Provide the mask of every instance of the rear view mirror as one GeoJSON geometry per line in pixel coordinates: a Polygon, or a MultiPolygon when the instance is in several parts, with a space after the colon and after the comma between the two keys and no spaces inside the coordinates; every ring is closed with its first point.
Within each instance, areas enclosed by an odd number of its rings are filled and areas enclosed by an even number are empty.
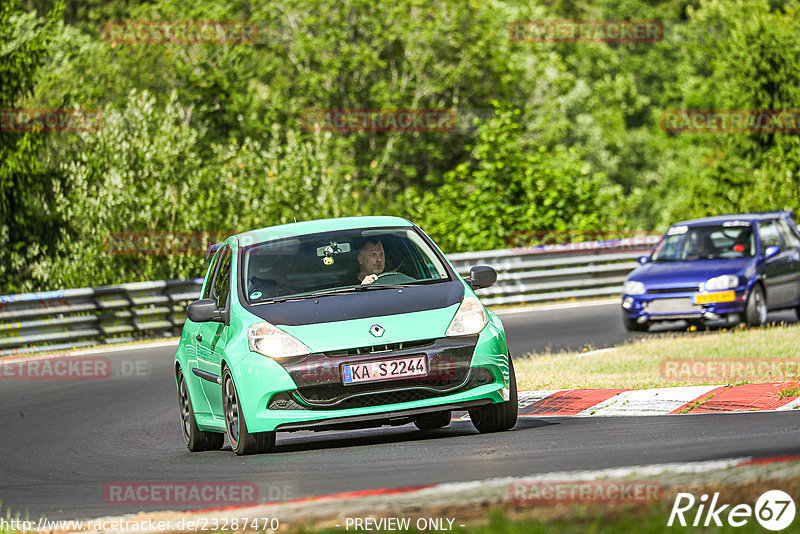
{"type": "Polygon", "coordinates": [[[475,266],[471,268],[469,277],[465,279],[472,289],[477,289],[491,287],[497,281],[497,273],[491,266],[481,265],[479,266],[475,266]]]}
{"type": "Polygon", "coordinates": [[[216,302],[212,299],[204,299],[192,302],[186,308],[187,316],[191,321],[199,323],[212,321],[221,322],[221,312],[217,309],[216,302]]]}
{"type": "Polygon", "coordinates": [[[766,248],[764,255],[765,259],[768,259],[778,254],[781,250],[779,246],[771,246],[766,248]]]}

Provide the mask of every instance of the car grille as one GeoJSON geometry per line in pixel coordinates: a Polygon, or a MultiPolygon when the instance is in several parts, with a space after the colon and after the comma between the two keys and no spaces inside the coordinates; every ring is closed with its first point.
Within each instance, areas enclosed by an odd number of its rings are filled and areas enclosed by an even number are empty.
{"type": "Polygon", "coordinates": [[[684,287],[666,288],[648,288],[647,292],[653,294],[683,293],[687,293],[696,292],[699,290],[699,285],[695,285],[693,286],[684,287]]]}
{"type": "Polygon", "coordinates": [[[349,398],[365,393],[377,393],[392,390],[429,390],[447,392],[462,386],[468,378],[478,336],[469,336],[458,338],[442,338],[315,353],[301,357],[280,361],[293,380],[297,388],[298,401],[304,400],[306,404],[331,406],[349,398]],[[344,385],[342,375],[342,365],[410,357],[426,357],[428,364],[428,374],[424,376],[372,382],[362,382],[344,385]]]}
{"type": "Polygon", "coordinates": [[[436,341],[433,339],[425,340],[369,346],[326,352],[325,355],[330,358],[335,358],[359,355],[381,353],[391,351],[397,351],[431,346],[436,341]]]}
{"type": "Polygon", "coordinates": [[[486,368],[478,367],[471,370],[465,383],[461,386],[448,391],[436,391],[409,387],[355,395],[328,405],[322,404],[308,405],[309,399],[304,398],[297,390],[290,392],[282,392],[273,396],[268,405],[268,409],[277,410],[313,410],[317,409],[336,410],[388,405],[433,398],[471,389],[494,382],[494,378],[491,372],[486,368]]]}
{"type": "Polygon", "coordinates": [[[699,313],[701,309],[700,306],[693,304],[690,298],[666,298],[662,299],[655,299],[648,304],[645,310],[647,313],[654,314],[681,313],[699,313]]]}

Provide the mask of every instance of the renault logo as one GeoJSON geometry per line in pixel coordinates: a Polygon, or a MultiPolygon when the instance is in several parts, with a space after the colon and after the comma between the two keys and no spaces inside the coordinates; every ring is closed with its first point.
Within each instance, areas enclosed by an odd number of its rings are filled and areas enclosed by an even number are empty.
{"type": "Polygon", "coordinates": [[[385,330],[382,326],[378,324],[373,324],[375,325],[372,325],[369,331],[373,336],[377,337],[381,337],[383,334],[385,330]]]}

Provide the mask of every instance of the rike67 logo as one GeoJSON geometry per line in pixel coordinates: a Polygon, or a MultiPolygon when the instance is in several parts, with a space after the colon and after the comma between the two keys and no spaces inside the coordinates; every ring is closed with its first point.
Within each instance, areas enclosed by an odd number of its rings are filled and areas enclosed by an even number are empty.
{"type": "Polygon", "coordinates": [[[703,494],[698,500],[691,493],[678,493],[672,508],[667,525],[671,527],[675,524],[682,526],[704,527],[715,526],[722,527],[724,522],[733,527],[741,527],[748,524],[754,516],[762,528],[772,531],[780,531],[791,525],[795,517],[796,511],[795,503],[791,496],[781,490],[770,490],[760,496],[753,507],[747,504],[739,504],[731,507],[731,504],[722,504],[718,501],[720,495],[717,491],[709,501],[709,494],[703,494]],[[697,507],[693,513],[696,503],[697,507]]]}

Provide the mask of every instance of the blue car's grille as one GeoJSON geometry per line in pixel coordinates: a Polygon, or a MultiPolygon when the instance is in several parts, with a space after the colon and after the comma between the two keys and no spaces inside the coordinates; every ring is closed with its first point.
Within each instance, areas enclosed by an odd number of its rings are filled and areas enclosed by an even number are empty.
{"type": "Polygon", "coordinates": [[[698,292],[699,288],[698,284],[693,286],[684,287],[668,288],[648,288],[647,292],[653,294],[679,293],[694,292],[698,292]]]}

